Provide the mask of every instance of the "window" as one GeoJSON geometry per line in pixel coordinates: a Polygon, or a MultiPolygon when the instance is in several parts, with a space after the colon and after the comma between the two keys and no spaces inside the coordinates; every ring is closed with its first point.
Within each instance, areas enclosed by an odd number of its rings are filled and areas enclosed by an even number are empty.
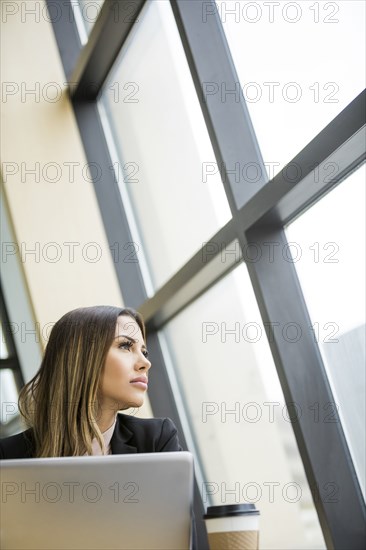
{"type": "Polygon", "coordinates": [[[0,437],[13,434],[19,426],[19,414],[17,405],[18,397],[18,392],[23,382],[17,357],[15,351],[12,331],[15,327],[10,325],[7,316],[2,293],[0,296],[0,335],[1,339],[0,372],[0,437]]]}
{"type": "Polygon", "coordinates": [[[146,254],[154,289],[159,288],[222,226],[230,219],[231,215],[197,97],[169,2],[149,2],[140,15],[105,86],[102,98],[118,149],[118,156],[114,164],[119,185],[125,189],[132,203],[134,214],[138,224],[139,236],[131,246],[137,258],[141,247],[146,254]]]}
{"type": "Polygon", "coordinates": [[[34,331],[35,325],[29,297],[24,280],[21,263],[18,255],[7,253],[16,243],[10,218],[7,201],[1,184],[0,189],[1,247],[3,252],[1,273],[0,288],[1,353],[0,358],[0,437],[5,437],[24,430],[24,426],[20,421],[17,404],[19,392],[24,383],[32,378],[38,369],[41,362],[41,351],[39,343],[34,331]]]}
{"type": "Polygon", "coordinates": [[[260,538],[262,547],[267,549],[326,548],[292,429],[291,422],[271,354],[246,267],[241,264],[166,325],[163,332],[173,356],[173,361],[203,465],[205,477],[200,488],[204,505],[220,505],[247,502],[255,503],[261,514],[260,538]]]}
{"type": "Polygon", "coordinates": [[[365,372],[365,265],[364,252],[366,248],[365,238],[366,232],[364,212],[365,198],[365,163],[338,186],[291,224],[286,230],[293,254],[293,258],[301,283],[302,288],[310,314],[314,338],[319,346],[336,403],[328,404],[328,419],[335,422],[340,418],[346,436],[362,490],[365,499],[365,473],[366,469],[365,452],[366,445],[365,372]]]}
{"type": "Polygon", "coordinates": [[[78,0],[78,4],[73,3],[74,14],[79,27],[80,39],[84,45],[87,41],[92,28],[96,21],[99,16],[102,6],[105,0],[78,0]]]}
{"type": "Polygon", "coordinates": [[[357,0],[332,2],[310,2],[303,0],[296,2],[239,2],[232,0],[217,0],[217,11],[210,9],[208,2],[204,9],[203,18],[218,16],[222,22],[238,74],[238,89],[244,94],[270,177],[277,173],[357,95],[363,90],[365,83],[365,51],[362,46],[365,42],[365,3],[357,0]]]}
{"type": "Polygon", "coordinates": [[[2,323],[1,322],[0,329],[0,335],[1,339],[0,346],[0,359],[6,359],[10,356],[9,355],[6,343],[5,336],[3,332],[2,325],[2,323]]]}
{"type": "MultiPolygon", "coordinates": [[[[259,21],[253,26],[242,18],[234,27],[233,17],[222,18],[222,9],[247,10],[248,17],[268,3],[179,1],[164,2],[135,0],[142,9],[133,27],[115,20],[111,8],[99,22],[105,29],[87,49],[87,63],[82,48],[75,68],[64,49],[79,48],[77,30],[67,27],[67,44],[64,35],[65,20],[53,24],[67,74],[79,74],[82,85],[73,95],[75,112],[89,162],[98,162],[103,168],[103,186],[94,182],[112,253],[115,240],[134,245],[134,264],[119,259],[115,264],[125,302],[139,308],[147,322],[152,343],[152,361],[167,391],[150,395],[152,408],[175,419],[181,438],[198,447],[196,458],[207,482],[243,483],[253,471],[253,482],[298,483],[303,493],[300,501],[278,503],[291,514],[290,535],[282,537],[280,523],[272,521],[268,494],[263,499],[265,537],[283,547],[362,547],[365,504],[361,497],[354,470],[362,466],[350,429],[346,439],[348,409],[341,424],[314,423],[307,413],[291,424],[282,417],[283,406],[294,419],[291,403],[301,402],[307,409],[317,395],[321,407],[332,401],[350,400],[348,394],[332,394],[314,336],[292,343],[276,336],[268,342],[263,336],[258,342],[235,341],[235,333],[229,333],[223,343],[215,329],[225,322],[230,329],[253,323],[243,331],[249,340],[276,320],[293,323],[298,317],[304,325],[312,314],[310,293],[305,304],[293,262],[267,258],[265,246],[275,238],[288,251],[287,237],[300,243],[305,233],[291,234],[317,207],[303,213],[327,192],[319,207],[341,189],[331,189],[365,158],[363,107],[366,93],[360,93],[364,72],[360,35],[363,7],[361,2],[316,3],[287,3],[284,20],[274,24],[259,21]],[[241,85],[260,83],[262,94],[271,92],[266,82],[281,82],[272,89],[282,93],[287,83],[298,82],[305,99],[292,101],[297,85],[288,86],[278,102],[252,101],[255,84],[239,93],[237,86],[227,102],[224,92],[239,80],[241,85]],[[222,403],[236,407],[248,417],[259,410],[249,402],[263,403],[260,413],[267,412],[265,400],[279,402],[273,422],[235,422],[237,412],[225,413],[228,422],[221,422],[222,403]],[[342,156],[342,169],[332,178],[309,182],[307,176],[333,156],[342,156]],[[289,181],[281,175],[271,177],[295,157],[301,176],[289,181]],[[217,169],[215,176],[205,183],[202,169],[205,163],[236,171],[225,178],[217,169]],[[235,241],[243,252],[231,263],[221,259],[221,251],[235,241]],[[329,476],[341,495],[336,501],[318,495],[328,487],[329,476]],[[280,479],[264,479],[263,472],[273,475],[268,457],[273,447],[280,479]],[[248,181],[239,169],[256,166],[262,173],[260,179],[248,181]],[[232,368],[237,384],[222,376],[222,366],[232,368]],[[85,99],[82,90],[100,82],[99,89],[85,99]],[[178,384],[173,381],[167,355],[171,356],[178,384]],[[277,163],[263,176],[263,161],[277,163]],[[295,25],[285,19],[294,18],[299,8],[303,16],[295,25]],[[209,101],[203,96],[204,84],[211,84],[209,101]],[[323,530],[323,540],[314,513],[314,504],[323,530]],[[202,422],[202,404],[206,407],[207,422],[202,422]],[[238,449],[232,447],[231,433],[235,433],[238,449]],[[254,453],[248,455],[243,433],[254,453]],[[201,341],[204,322],[206,329],[207,342],[201,341]],[[337,460],[328,461],[330,447],[337,460]],[[264,441],[267,436],[273,444],[269,450],[264,441]],[[246,245],[253,245],[248,257],[246,245]],[[339,25],[330,21],[339,16],[339,25]],[[340,530],[339,517],[345,519],[340,530]]],[[[206,544],[202,518],[203,504],[196,498],[195,507],[200,546],[206,544]]],[[[312,242],[329,241],[321,211],[316,222],[323,232],[312,242]]],[[[326,359],[334,372],[338,369],[334,357],[326,359]]],[[[211,494],[211,502],[218,503],[222,494],[211,494]]],[[[285,6],[277,6],[281,17],[285,6]]],[[[295,496],[289,487],[288,500],[295,496]]]]}
{"type": "Polygon", "coordinates": [[[13,420],[18,416],[15,412],[17,409],[18,393],[14,377],[13,370],[5,368],[6,369],[0,369],[0,392],[1,412],[0,423],[1,427],[10,423],[15,421],[13,420]]]}

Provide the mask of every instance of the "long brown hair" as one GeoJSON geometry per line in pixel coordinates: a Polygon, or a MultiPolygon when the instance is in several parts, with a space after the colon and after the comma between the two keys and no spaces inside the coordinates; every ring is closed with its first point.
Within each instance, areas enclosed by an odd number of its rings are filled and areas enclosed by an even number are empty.
{"type": "Polygon", "coordinates": [[[19,410],[27,425],[31,428],[35,446],[35,457],[79,456],[85,453],[92,454],[92,440],[94,436],[104,450],[104,441],[97,423],[99,411],[99,386],[107,354],[115,335],[117,318],[122,315],[130,316],[136,321],[145,341],[146,337],[144,323],[140,314],[131,308],[122,309],[112,306],[95,306],[76,309],[64,315],[52,328],[43,359],[38,372],[22,389],[19,395],[19,410]]]}

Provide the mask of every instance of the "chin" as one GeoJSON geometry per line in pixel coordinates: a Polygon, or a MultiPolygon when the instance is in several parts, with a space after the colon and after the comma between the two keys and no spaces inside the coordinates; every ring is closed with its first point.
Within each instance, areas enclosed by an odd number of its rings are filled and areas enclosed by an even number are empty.
{"type": "Polygon", "coordinates": [[[119,410],[125,410],[131,408],[135,408],[143,406],[144,400],[143,398],[140,399],[133,399],[129,401],[124,400],[120,400],[120,404],[121,406],[119,410]]]}

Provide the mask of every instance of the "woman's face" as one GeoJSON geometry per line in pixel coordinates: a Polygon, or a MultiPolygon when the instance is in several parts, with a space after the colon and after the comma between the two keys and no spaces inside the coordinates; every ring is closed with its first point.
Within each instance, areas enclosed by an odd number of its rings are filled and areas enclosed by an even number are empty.
{"type": "Polygon", "coordinates": [[[120,316],[117,321],[116,328],[115,337],[107,355],[101,383],[101,388],[102,408],[114,409],[115,411],[131,407],[139,407],[143,404],[148,385],[148,372],[151,366],[150,362],[147,358],[147,351],[140,328],[134,319],[129,316],[120,316]]]}

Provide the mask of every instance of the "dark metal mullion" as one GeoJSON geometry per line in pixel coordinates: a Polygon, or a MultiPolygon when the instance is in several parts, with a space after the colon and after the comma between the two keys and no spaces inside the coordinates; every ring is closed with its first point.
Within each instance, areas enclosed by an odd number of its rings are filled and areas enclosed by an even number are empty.
{"type": "Polygon", "coordinates": [[[223,182],[230,207],[233,214],[255,194],[266,182],[268,178],[244,97],[240,90],[239,81],[214,0],[204,1],[170,0],[191,73],[223,182]],[[245,168],[253,165],[260,175],[255,183],[246,181],[245,168]],[[211,5],[214,15],[208,16],[206,22],[203,17],[203,12],[211,5]]]}
{"type": "MultiPolygon", "coordinates": [[[[208,245],[203,246],[154,296],[142,305],[142,310],[150,326],[155,328],[164,324],[169,318],[178,313],[182,306],[179,294],[187,283],[199,274],[208,264],[202,260],[213,243],[225,248],[237,236],[241,235],[260,220],[264,224],[275,223],[279,226],[285,223],[301,209],[329,190],[354,166],[358,164],[365,155],[363,130],[364,102],[365,96],[363,92],[333,120],[290,164],[296,165],[302,175],[302,179],[293,183],[286,180],[285,171],[281,172],[238,211],[234,213],[234,217],[210,239],[208,245]],[[308,181],[305,174],[312,175],[315,165],[320,166],[334,154],[342,154],[347,147],[347,162],[339,163],[335,177],[328,181],[324,176],[319,182],[308,181]]],[[[207,289],[225,273],[217,273],[217,279],[207,280],[207,285],[201,288],[190,287],[185,296],[185,306],[207,289]]]]}
{"type": "Polygon", "coordinates": [[[85,99],[92,100],[96,99],[126,39],[134,24],[138,20],[138,16],[146,0],[105,0],[97,20],[92,28],[87,44],[83,48],[76,26],[71,0],[46,0],[49,16],[52,21],[62,60],[66,79],[69,84],[70,96],[76,100],[81,100],[85,99]],[[63,28],[63,37],[59,36],[56,28],[63,28]]]}
{"type": "MultiPolygon", "coordinates": [[[[238,215],[242,229],[247,230],[261,219],[265,222],[283,224],[287,222],[289,217],[294,216],[297,210],[313,201],[332,187],[342,174],[337,172],[338,166],[334,167],[336,172],[334,178],[328,178],[328,173],[324,173],[317,184],[308,185],[306,178],[310,174],[349,140],[358,136],[359,148],[365,153],[365,139],[363,131],[365,123],[366,90],[364,90],[334,119],[280,172],[240,209],[238,215]],[[281,213],[281,203],[286,203],[286,211],[281,213]]],[[[351,160],[357,164],[362,159],[360,157],[351,160]]]]}
{"type": "Polygon", "coordinates": [[[17,368],[16,364],[14,360],[14,357],[10,356],[9,357],[0,359],[0,369],[9,369],[14,370],[17,368]]]}
{"type": "Polygon", "coordinates": [[[0,285],[0,318],[2,322],[2,330],[9,357],[12,358],[17,356],[16,350],[11,330],[10,325],[9,318],[4,298],[2,289],[2,285],[0,285]]]}
{"type": "Polygon", "coordinates": [[[316,422],[310,406],[317,404],[320,411],[324,411],[323,407],[335,402],[315,337],[311,329],[311,322],[294,265],[285,261],[282,256],[282,251],[287,242],[285,234],[282,228],[259,226],[251,229],[241,236],[241,244],[256,243],[260,250],[266,250],[266,243],[276,243],[273,257],[265,253],[255,262],[247,262],[247,266],[266,331],[292,422],[293,428],[328,548],[360,550],[364,548],[365,532],[365,506],[340,421],[338,415],[335,422],[326,422],[323,418],[316,422]],[[292,343],[282,330],[288,323],[297,323],[297,327],[301,327],[302,333],[298,341],[292,343]],[[329,487],[334,489],[335,501],[327,497],[329,487]]]}
{"type": "MultiPolygon", "coordinates": [[[[155,366],[153,369],[153,374],[149,379],[149,390],[148,394],[155,417],[165,417],[168,415],[174,422],[180,432],[179,438],[182,445],[187,449],[187,446],[181,425],[181,421],[172,389],[169,380],[164,358],[159,341],[157,331],[148,333],[147,344],[152,361],[155,366]]],[[[194,493],[194,510],[197,532],[197,539],[198,545],[197,550],[208,550],[208,543],[206,531],[203,518],[205,511],[198,485],[197,480],[195,480],[194,493]]]]}
{"type": "MultiPolygon", "coordinates": [[[[230,244],[237,236],[237,231],[234,221],[231,220],[205,243],[202,243],[201,249],[177,272],[171,277],[167,283],[156,292],[154,296],[142,304],[141,311],[146,321],[149,328],[160,329],[168,320],[168,314],[165,312],[169,311],[169,318],[174,316],[180,311],[180,292],[184,289],[186,284],[194,279],[203,270],[212,266],[215,258],[228,248],[230,244]]],[[[185,292],[184,308],[216,282],[230,270],[231,266],[226,262],[221,262],[217,271],[212,276],[203,282],[203,286],[193,285],[185,292]]]]}
{"type": "Polygon", "coordinates": [[[81,41],[79,35],[76,29],[76,25],[74,17],[72,4],[71,0],[46,0],[47,9],[49,13],[49,17],[52,23],[61,57],[66,78],[68,80],[77,63],[80,58],[80,53],[82,49],[81,41]],[[62,37],[57,34],[56,30],[62,28],[62,37]]]}
{"type": "Polygon", "coordinates": [[[148,299],[138,261],[125,261],[126,251],[125,245],[135,246],[134,243],[113,168],[112,162],[102,126],[96,102],[75,102],[74,109],[81,134],[86,155],[90,163],[94,163],[99,168],[99,176],[97,181],[93,181],[96,194],[108,241],[120,286],[125,303],[136,309],[148,299]]]}
{"type": "Polygon", "coordinates": [[[96,99],[115,61],[120,53],[122,47],[134,24],[138,20],[138,16],[146,0],[106,0],[103,4],[100,14],[92,29],[87,43],[83,49],[77,63],[71,73],[66,73],[72,84],[70,88],[71,97],[76,100],[85,99],[92,100],[96,99]]]}
{"type": "Polygon", "coordinates": [[[0,368],[12,368],[15,384],[19,393],[24,384],[24,380],[16,349],[12,332],[11,332],[9,319],[1,284],[0,286],[0,318],[2,322],[3,337],[4,337],[8,353],[8,358],[1,360],[0,368]]]}

